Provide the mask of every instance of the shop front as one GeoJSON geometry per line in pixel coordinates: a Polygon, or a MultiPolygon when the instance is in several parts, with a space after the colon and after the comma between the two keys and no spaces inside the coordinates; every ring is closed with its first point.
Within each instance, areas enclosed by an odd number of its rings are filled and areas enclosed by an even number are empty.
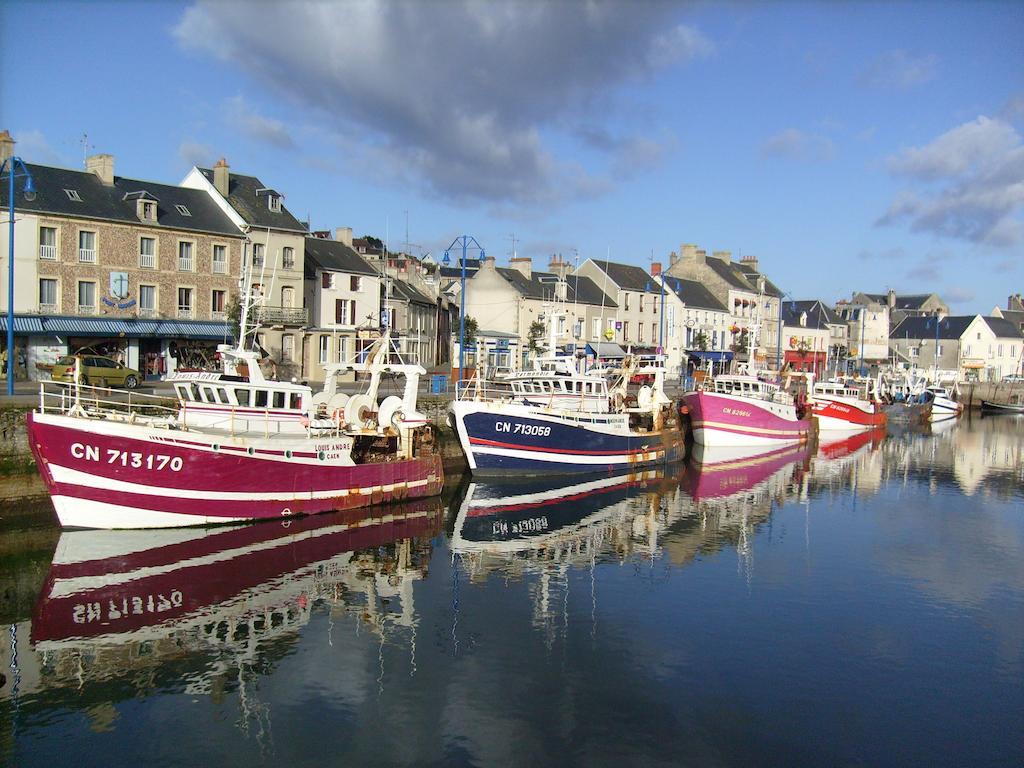
{"type": "MultiPolygon", "coordinates": [[[[14,325],[16,354],[15,359],[24,361],[22,377],[31,380],[46,380],[58,358],[68,354],[88,353],[112,358],[140,372],[146,380],[160,380],[180,368],[215,368],[217,364],[216,345],[233,341],[229,326],[223,322],[162,320],[156,319],[16,316],[14,325]]],[[[0,332],[6,333],[6,318],[0,318],[0,332]]]]}

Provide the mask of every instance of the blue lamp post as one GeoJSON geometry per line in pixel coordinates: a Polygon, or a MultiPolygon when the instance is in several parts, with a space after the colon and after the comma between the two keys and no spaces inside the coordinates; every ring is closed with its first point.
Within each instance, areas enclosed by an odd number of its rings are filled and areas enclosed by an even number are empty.
{"type": "Polygon", "coordinates": [[[459,384],[463,380],[464,363],[465,313],[466,275],[466,268],[467,252],[470,247],[474,247],[479,251],[481,261],[485,256],[485,251],[472,235],[463,235],[455,238],[445,250],[443,261],[445,265],[450,264],[450,250],[457,244],[461,244],[462,253],[460,287],[460,308],[459,355],[459,384]]]}
{"type": "Polygon", "coordinates": [[[796,303],[792,296],[783,291],[779,296],[779,300],[777,342],[777,369],[781,374],[782,368],[782,344],[783,318],[782,307],[784,298],[790,297],[790,311],[796,312],[796,303]]]}
{"type": "Polygon", "coordinates": [[[23,195],[28,202],[34,201],[36,194],[32,177],[21,158],[13,156],[0,163],[0,178],[6,172],[8,176],[9,250],[7,306],[7,395],[14,395],[14,367],[15,363],[14,342],[14,270],[15,250],[14,246],[15,224],[15,178],[24,177],[23,195]]]}

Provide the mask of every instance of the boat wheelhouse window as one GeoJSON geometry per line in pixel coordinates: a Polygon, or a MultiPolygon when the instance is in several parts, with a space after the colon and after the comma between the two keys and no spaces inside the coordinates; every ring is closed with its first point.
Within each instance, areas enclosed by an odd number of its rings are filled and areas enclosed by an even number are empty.
{"type": "Polygon", "coordinates": [[[241,406],[248,406],[250,403],[250,390],[240,388],[234,390],[235,397],[238,405],[241,406]]]}
{"type": "Polygon", "coordinates": [[[273,394],[273,408],[285,408],[285,392],[275,391],[273,394]]]}
{"type": "Polygon", "coordinates": [[[256,407],[260,407],[265,408],[268,404],[268,395],[267,391],[263,390],[255,390],[255,398],[254,403],[256,407]]]}
{"type": "Polygon", "coordinates": [[[207,402],[213,403],[217,402],[216,398],[214,394],[213,387],[205,386],[201,388],[204,401],[207,402]]]}
{"type": "Polygon", "coordinates": [[[190,384],[189,399],[195,401],[201,401],[200,395],[199,386],[194,382],[190,384]]]}
{"type": "Polygon", "coordinates": [[[302,397],[301,393],[291,393],[290,398],[289,407],[293,409],[301,409],[302,405],[302,397]]]}
{"type": "Polygon", "coordinates": [[[184,385],[176,385],[175,388],[176,393],[179,399],[188,399],[188,387],[184,385]]]}
{"type": "Polygon", "coordinates": [[[224,388],[217,388],[215,391],[219,402],[226,404],[230,404],[230,401],[227,390],[224,388]]]}

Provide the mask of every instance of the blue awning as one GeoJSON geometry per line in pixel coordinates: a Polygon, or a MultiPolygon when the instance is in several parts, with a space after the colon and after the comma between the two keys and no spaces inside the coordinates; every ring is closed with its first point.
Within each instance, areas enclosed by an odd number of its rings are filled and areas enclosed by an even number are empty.
{"type": "MultiPolygon", "coordinates": [[[[15,333],[21,335],[75,336],[107,337],[116,336],[129,338],[160,337],[205,340],[223,340],[234,337],[227,322],[167,320],[127,318],[120,319],[96,317],[52,316],[15,316],[14,324],[15,333]]],[[[0,331],[7,332],[6,316],[0,316],[0,331]]]]}
{"type": "Polygon", "coordinates": [[[718,351],[696,350],[687,350],[687,355],[692,358],[706,361],[717,362],[731,362],[733,355],[733,351],[718,351]]]}

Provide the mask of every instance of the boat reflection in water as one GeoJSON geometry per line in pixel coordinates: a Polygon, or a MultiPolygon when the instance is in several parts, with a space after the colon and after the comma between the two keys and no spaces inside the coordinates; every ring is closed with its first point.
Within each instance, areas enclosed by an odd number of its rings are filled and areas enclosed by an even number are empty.
{"type": "Polygon", "coordinates": [[[194,694],[226,689],[236,676],[240,693],[245,694],[244,671],[281,655],[318,606],[353,613],[381,635],[390,627],[409,627],[415,622],[412,583],[426,575],[431,549],[430,538],[440,532],[443,515],[441,499],[424,499],[395,505],[225,528],[122,531],[79,531],[62,533],[31,622],[31,649],[21,649],[22,693],[115,679],[146,688],[153,684],[153,673],[169,661],[187,659],[186,690],[194,694]]]}
{"type": "Polygon", "coordinates": [[[777,491],[779,486],[793,479],[795,473],[806,469],[811,450],[808,444],[790,445],[768,450],[747,447],[725,448],[710,448],[696,444],[687,467],[691,495],[696,502],[727,497],[761,488],[773,492],[777,491]]]}

